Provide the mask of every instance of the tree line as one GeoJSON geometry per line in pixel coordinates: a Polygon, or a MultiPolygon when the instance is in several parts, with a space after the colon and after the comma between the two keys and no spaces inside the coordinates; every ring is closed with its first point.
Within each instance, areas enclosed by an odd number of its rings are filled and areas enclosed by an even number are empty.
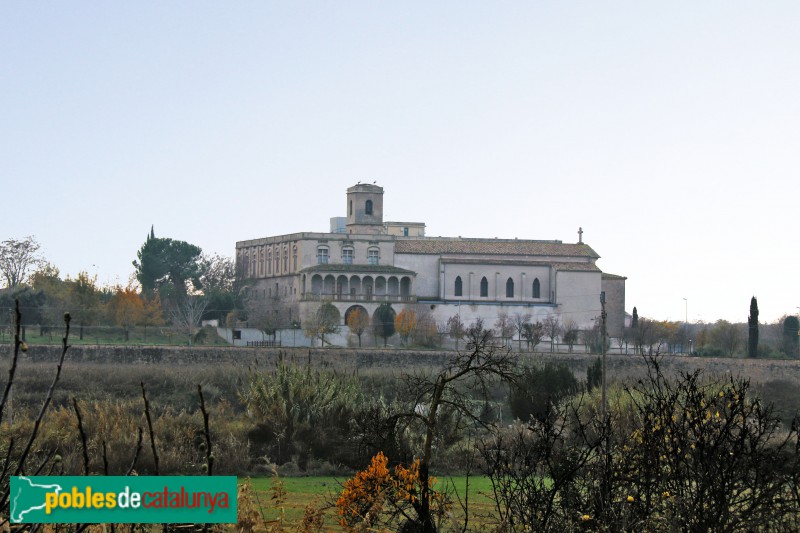
{"type": "Polygon", "coordinates": [[[713,323],[698,322],[692,323],[677,321],[661,321],[645,318],[639,318],[637,308],[634,308],[630,327],[625,328],[623,336],[616,340],[621,351],[641,354],[676,353],[715,357],[735,357],[740,356],[770,358],[778,358],[783,357],[794,358],[800,357],[798,330],[800,330],[800,323],[795,315],[786,315],[769,324],[759,324],[757,300],[753,296],[747,322],[735,323],[720,319],[713,323]]]}
{"type": "MultiPolygon", "coordinates": [[[[40,246],[33,237],[17,240],[10,239],[0,243],[0,273],[7,287],[0,291],[0,309],[12,310],[14,300],[18,300],[25,317],[25,327],[38,326],[39,335],[46,336],[60,323],[64,312],[70,311],[80,341],[88,329],[98,330],[116,328],[126,342],[136,328],[146,341],[155,336],[159,328],[167,326],[193,339],[201,320],[222,320],[239,305],[234,262],[224,256],[203,254],[201,249],[184,241],[157,237],[152,227],[132,264],[134,271],[126,285],[100,286],[96,277],[83,270],[74,277],[61,275],[59,269],[39,254],[40,246]]],[[[0,314],[0,323],[10,324],[8,312],[0,314]]]]}
{"type": "MultiPolygon", "coordinates": [[[[99,286],[96,278],[84,271],[73,277],[62,277],[57,267],[45,260],[39,252],[40,246],[34,237],[0,242],[0,274],[7,288],[0,290],[0,309],[11,309],[17,297],[25,311],[26,325],[39,325],[39,335],[48,335],[50,326],[58,324],[64,311],[73,312],[79,339],[83,339],[86,328],[117,328],[120,340],[127,342],[135,329],[143,342],[160,328],[167,326],[183,340],[194,341],[201,320],[216,320],[219,325],[256,328],[274,341],[279,330],[289,328],[303,331],[307,337],[324,345],[329,337],[346,327],[361,347],[365,334],[386,346],[393,336],[404,346],[439,347],[447,337],[459,348],[469,324],[464,324],[458,313],[438,324],[424,306],[407,306],[396,311],[389,303],[380,306],[371,316],[362,308],[356,308],[344,318],[331,303],[323,302],[310,309],[306,316],[300,316],[296,302],[287,297],[260,295],[249,286],[252,282],[237,275],[235,262],[228,257],[204,254],[199,247],[184,241],[156,236],[152,226],[132,263],[134,270],[127,285],[99,286]]],[[[640,354],[679,353],[705,356],[800,357],[798,332],[800,325],[796,316],[786,316],[770,324],[759,324],[757,301],[753,296],[747,323],[732,323],[721,319],[713,323],[690,323],[640,318],[634,306],[631,322],[617,339],[603,338],[599,318],[591,329],[580,329],[571,319],[551,316],[535,321],[529,313],[498,313],[493,325],[496,338],[510,345],[516,341],[516,350],[536,351],[540,346],[551,351],[565,345],[569,351],[582,344],[585,351],[598,353],[612,349],[620,353],[640,354]]],[[[8,322],[8,313],[0,313],[0,324],[8,322]]]]}

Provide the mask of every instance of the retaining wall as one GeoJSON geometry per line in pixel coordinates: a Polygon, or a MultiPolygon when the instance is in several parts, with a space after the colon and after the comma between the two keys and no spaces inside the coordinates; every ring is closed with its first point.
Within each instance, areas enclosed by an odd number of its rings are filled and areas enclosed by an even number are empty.
{"type": "MultiPolygon", "coordinates": [[[[66,361],[102,364],[163,364],[176,365],[269,363],[281,356],[303,362],[310,361],[315,365],[322,364],[341,370],[389,368],[400,371],[428,367],[438,367],[455,353],[451,351],[434,351],[366,348],[362,349],[342,348],[266,348],[214,347],[136,346],[82,345],[69,348],[66,361]]],[[[800,360],[708,358],[673,356],[664,356],[659,360],[667,373],[688,372],[698,369],[715,376],[731,374],[746,376],[756,383],[780,379],[793,381],[800,386],[800,360]]],[[[541,362],[550,361],[566,363],[581,378],[585,377],[586,369],[598,356],[593,354],[573,353],[549,353],[515,354],[522,362],[534,361],[541,362]]],[[[642,357],[631,355],[607,355],[607,361],[609,380],[628,379],[642,376],[646,367],[642,357]]],[[[61,352],[60,346],[33,345],[22,359],[40,362],[56,362],[61,352]]]]}

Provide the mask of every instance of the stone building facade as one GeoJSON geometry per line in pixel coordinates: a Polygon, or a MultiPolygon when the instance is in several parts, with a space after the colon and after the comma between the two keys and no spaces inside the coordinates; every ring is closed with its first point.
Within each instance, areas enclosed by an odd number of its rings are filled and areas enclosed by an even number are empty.
{"type": "Polygon", "coordinates": [[[371,315],[382,302],[390,302],[397,313],[406,306],[426,310],[440,324],[457,313],[467,325],[479,318],[491,326],[501,314],[529,314],[534,322],[553,316],[580,329],[592,329],[601,314],[600,294],[605,291],[608,330],[611,336],[622,335],[625,311],[625,277],[602,273],[596,262],[600,256],[580,238],[578,243],[565,243],[555,240],[491,239],[426,237],[423,223],[383,222],[383,188],[373,184],[358,184],[347,189],[345,233],[298,233],[236,242],[236,259],[239,273],[246,283],[249,299],[279,299],[296,308],[300,320],[323,301],[330,301],[338,308],[344,322],[348,312],[357,307],[365,309],[371,315]]]}

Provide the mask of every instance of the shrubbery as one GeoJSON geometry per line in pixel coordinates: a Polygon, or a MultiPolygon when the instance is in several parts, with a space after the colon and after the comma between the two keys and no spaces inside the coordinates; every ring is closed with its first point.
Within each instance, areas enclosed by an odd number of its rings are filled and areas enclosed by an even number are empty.
{"type": "Polygon", "coordinates": [[[354,460],[352,449],[348,442],[350,423],[363,400],[358,382],[355,378],[335,374],[331,371],[314,369],[309,365],[301,366],[280,359],[273,371],[252,372],[240,396],[255,426],[249,435],[258,447],[258,451],[272,458],[279,464],[295,457],[300,468],[304,470],[311,457],[325,458],[333,462],[352,464],[354,460]]]}
{"type": "Polygon", "coordinates": [[[512,414],[519,420],[526,421],[531,417],[542,419],[547,416],[554,406],[560,403],[563,398],[573,395],[579,391],[579,382],[566,364],[548,363],[538,366],[530,366],[523,369],[520,375],[510,387],[509,402],[512,414]]]}
{"type": "MultiPolygon", "coordinates": [[[[786,410],[774,411],[753,393],[748,381],[737,378],[713,381],[696,372],[666,378],[657,359],[648,359],[648,376],[626,386],[615,384],[608,391],[607,417],[601,415],[599,386],[579,395],[579,384],[567,367],[547,364],[516,371],[517,358],[494,343],[490,331],[471,327],[465,352],[456,353],[441,367],[393,378],[386,374],[360,377],[281,359],[267,370],[206,371],[152,366],[116,372],[112,387],[88,394],[80,382],[96,379],[111,366],[86,365],[61,382],[61,393],[51,396],[49,365],[24,365],[29,372],[10,373],[16,390],[13,425],[0,427],[0,454],[5,472],[124,474],[133,469],[142,474],[200,474],[214,469],[217,474],[250,472],[265,458],[294,473],[362,467],[373,457],[371,466],[346,485],[339,512],[347,528],[383,526],[436,532],[448,510],[449,501],[433,489],[433,469],[469,469],[476,441],[496,494],[498,530],[703,531],[796,530],[800,529],[800,440],[792,420],[797,412],[791,383],[771,382],[762,389],[766,398],[780,401],[786,410]],[[496,423],[495,409],[504,406],[506,383],[514,383],[509,400],[519,422],[509,427],[496,423]],[[203,383],[211,422],[208,435],[189,382],[203,383]],[[135,380],[141,377],[156,384],[148,391],[149,403],[134,397],[135,380]],[[147,434],[153,431],[158,465],[147,434]],[[208,441],[215,443],[213,462],[208,455],[208,441]],[[82,411],[82,428],[78,430],[76,409],[82,411]],[[44,397],[44,419],[36,415],[44,397]],[[47,379],[33,376],[44,367],[47,379]],[[30,453],[21,449],[30,437],[30,453]]],[[[2,478],[3,502],[8,503],[8,476],[2,478]]],[[[590,372],[592,383],[599,381],[596,364],[590,372]]],[[[23,344],[16,338],[14,364],[23,344]]]]}
{"type": "Polygon", "coordinates": [[[543,417],[509,430],[500,431],[482,447],[488,475],[492,478],[502,529],[529,528],[539,531],[587,528],[605,531],[719,531],[794,530],[798,529],[800,462],[798,435],[794,427],[786,431],[770,409],[754,396],[747,380],[732,378],[724,382],[705,381],[699,372],[684,374],[674,380],[665,378],[656,359],[651,359],[648,377],[623,390],[629,414],[612,409],[606,421],[596,416],[588,417],[580,399],[557,407],[543,417]]]}

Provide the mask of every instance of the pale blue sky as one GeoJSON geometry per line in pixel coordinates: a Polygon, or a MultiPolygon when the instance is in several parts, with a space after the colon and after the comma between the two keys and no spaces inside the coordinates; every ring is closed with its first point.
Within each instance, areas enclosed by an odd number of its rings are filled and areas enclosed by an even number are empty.
{"type": "Polygon", "coordinates": [[[233,256],[235,241],[298,231],[327,231],[329,217],[344,214],[345,189],[359,180],[384,185],[386,219],[426,222],[428,235],[577,240],[577,227],[602,257],[597,264],[605,271],[628,276],[627,311],[636,305],[642,316],[683,320],[687,297],[690,319],[746,321],[750,296],[758,296],[762,320],[770,321],[799,307],[797,226],[800,201],[800,4],[796,2],[142,2],[5,2],[0,5],[0,175],[4,208],[0,212],[0,240],[35,235],[48,259],[68,275],[86,269],[104,283],[126,283],[136,253],[153,223],[158,235],[190,241],[208,251],[233,256]]]}

